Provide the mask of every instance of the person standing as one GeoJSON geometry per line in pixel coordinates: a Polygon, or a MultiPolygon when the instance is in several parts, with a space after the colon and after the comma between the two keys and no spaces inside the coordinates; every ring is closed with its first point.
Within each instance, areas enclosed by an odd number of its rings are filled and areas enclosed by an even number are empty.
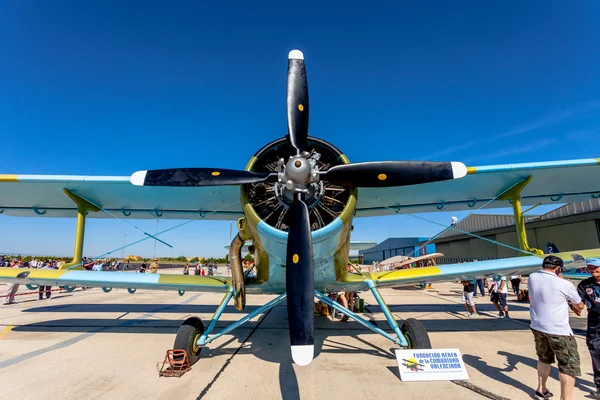
{"type": "Polygon", "coordinates": [[[578,293],[587,308],[587,324],[586,343],[591,356],[594,379],[596,389],[591,395],[600,400],[600,258],[593,258],[586,261],[588,271],[592,276],[580,282],[577,288],[578,293]]]}
{"type": "Polygon", "coordinates": [[[498,275],[493,278],[495,284],[496,290],[496,294],[493,303],[499,313],[497,318],[501,319],[505,317],[510,319],[509,315],[507,303],[506,301],[508,292],[507,281],[506,276],[498,275]]]}
{"type": "Polygon", "coordinates": [[[473,299],[473,294],[476,289],[474,284],[470,281],[462,281],[463,286],[463,290],[461,302],[464,304],[469,318],[478,318],[479,316],[477,313],[475,303],[473,299]]]}
{"type": "MultiPolygon", "coordinates": [[[[17,292],[19,288],[19,284],[17,283],[9,283],[7,284],[6,285],[6,289],[4,293],[4,298],[3,305],[7,305],[14,304],[16,303],[15,299],[15,295],[17,292]]],[[[16,262],[12,261],[11,262],[9,266],[11,268],[18,268],[18,266],[16,262]]]]}
{"type": "MultiPolygon", "coordinates": [[[[45,297],[46,299],[50,299],[51,295],[51,286],[46,286],[40,285],[38,289],[38,298],[40,301],[44,299],[44,294],[45,292],[45,297]]],[[[53,269],[50,263],[46,263],[41,269],[53,269]]]]}
{"type": "Polygon", "coordinates": [[[568,281],[560,277],[564,262],[557,256],[546,256],[542,264],[542,270],[529,275],[528,286],[530,301],[530,327],[533,333],[538,361],[537,367],[538,375],[538,386],[535,393],[536,398],[546,399],[554,396],[545,386],[551,370],[551,364],[557,359],[561,389],[561,400],[571,400],[576,377],[580,375],[580,359],[575,338],[569,323],[569,307],[575,312],[580,313],[584,306],[582,300],[574,286],[568,281]]]}
{"type": "Polygon", "coordinates": [[[519,275],[511,275],[509,278],[514,294],[518,296],[520,287],[520,283],[522,283],[522,277],[519,275]]]}
{"type": "Polygon", "coordinates": [[[154,258],[154,259],[149,268],[150,269],[150,273],[154,273],[153,274],[157,273],[157,272],[159,268],[159,263],[157,258],[154,258]]]}
{"type": "Polygon", "coordinates": [[[476,280],[476,284],[474,293],[473,297],[477,297],[477,289],[479,288],[482,297],[486,296],[485,295],[485,286],[483,278],[477,278],[476,280]]]}

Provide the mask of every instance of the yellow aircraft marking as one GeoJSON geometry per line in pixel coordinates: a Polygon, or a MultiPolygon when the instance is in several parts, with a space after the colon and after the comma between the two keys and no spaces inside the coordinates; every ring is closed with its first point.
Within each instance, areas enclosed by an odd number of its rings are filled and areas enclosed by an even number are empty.
{"type": "Polygon", "coordinates": [[[28,273],[26,279],[34,279],[38,278],[45,279],[56,279],[70,271],[66,270],[51,270],[37,269],[15,268],[0,268],[0,277],[11,278],[16,278],[19,274],[24,273],[28,273]]]}
{"type": "Polygon", "coordinates": [[[4,338],[13,328],[13,326],[11,325],[7,326],[0,332],[0,340],[4,339],[4,338]]]}
{"type": "Polygon", "coordinates": [[[298,107],[299,111],[301,111],[301,113],[304,109],[303,105],[301,104],[299,104],[298,107]]]}
{"type": "Polygon", "coordinates": [[[221,174],[219,173],[221,172],[216,171],[212,172],[212,175],[214,176],[218,176],[221,174]]]}
{"type": "Polygon", "coordinates": [[[18,182],[18,175],[14,174],[0,174],[0,182],[18,182]]]}
{"type": "Polygon", "coordinates": [[[382,282],[391,281],[401,280],[414,278],[427,277],[433,276],[441,274],[440,268],[436,267],[422,267],[418,268],[413,268],[393,271],[391,272],[385,272],[372,274],[374,278],[382,282]]]}
{"type": "Polygon", "coordinates": [[[378,179],[383,181],[383,180],[387,179],[387,175],[385,174],[379,174],[378,177],[378,179]]]}
{"type": "Polygon", "coordinates": [[[467,174],[475,174],[476,172],[476,168],[474,167],[467,167],[467,174]]]}
{"type": "Polygon", "coordinates": [[[294,254],[292,258],[292,260],[294,264],[298,263],[299,259],[299,258],[298,254],[294,254]]]}
{"type": "Polygon", "coordinates": [[[221,279],[214,277],[191,276],[179,275],[172,275],[161,274],[159,277],[158,284],[183,285],[215,286],[222,287],[229,285],[229,279],[221,279]]]}

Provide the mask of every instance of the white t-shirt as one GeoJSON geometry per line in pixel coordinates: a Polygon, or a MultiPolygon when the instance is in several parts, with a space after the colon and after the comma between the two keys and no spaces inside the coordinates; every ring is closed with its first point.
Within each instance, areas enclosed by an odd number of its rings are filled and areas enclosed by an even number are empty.
{"type": "Polygon", "coordinates": [[[501,276],[494,277],[494,283],[497,285],[496,288],[498,292],[499,293],[508,294],[508,291],[507,280],[505,276],[499,275],[501,276]],[[499,291],[500,287],[503,281],[504,285],[502,289],[500,290],[499,291]]]}
{"type": "Polygon", "coordinates": [[[560,278],[552,272],[542,270],[529,275],[528,286],[530,301],[530,313],[531,321],[530,328],[550,334],[565,336],[574,335],[569,323],[569,309],[567,301],[577,304],[581,303],[581,299],[572,283],[564,279],[560,278]]]}

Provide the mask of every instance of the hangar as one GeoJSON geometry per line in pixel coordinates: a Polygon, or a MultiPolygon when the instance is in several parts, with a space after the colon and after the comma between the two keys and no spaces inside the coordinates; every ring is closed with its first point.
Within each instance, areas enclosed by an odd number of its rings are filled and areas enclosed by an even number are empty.
{"type": "MultiPolygon", "coordinates": [[[[443,253],[444,257],[437,259],[438,264],[455,263],[461,261],[486,260],[519,256],[522,252],[465,234],[459,231],[468,232],[518,249],[514,216],[508,215],[472,214],[459,222],[454,226],[458,229],[448,229],[434,240],[437,252],[443,253]]],[[[583,202],[567,204],[545,214],[535,216],[525,217],[525,224],[529,246],[548,252],[547,247],[548,243],[553,243],[561,251],[579,250],[600,247],[600,199],[591,199],[583,202]]]]}

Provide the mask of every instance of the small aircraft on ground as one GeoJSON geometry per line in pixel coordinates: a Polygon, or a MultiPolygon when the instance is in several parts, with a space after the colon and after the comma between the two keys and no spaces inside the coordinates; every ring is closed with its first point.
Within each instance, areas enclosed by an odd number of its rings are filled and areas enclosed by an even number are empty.
{"type": "MultiPolygon", "coordinates": [[[[308,365],[314,356],[314,298],[318,299],[403,348],[431,348],[430,338],[421,322],[410,318],[398,324],[379,292],[380,287],[396,287],[450,280],[462,280],[495,275],[523,274],[539,269],[544,252],[528,247],[521,204],[579,201],[600,195],[599,159],[593,159],[469,167],[459,162],[387,161],[352,163],[336,146],[308,134],[309,103],[305,61],[302,52],[293,49],[288,58],[287,99],[288,135],[267,144],[254,154],[243,171],[218,168],[183,168],[138,171],[129,176],[0,175],[0,212],[11,216],[78,217],[73,261],[56,270],[0,268],[0,281],[36,285],[59,285],[71,290],[76,286],[101,287],[107,292],[113,288],[167,290],[223,293],[224,297],[207,326],[196,316],[183,321],[175,338],[174,348],[186,350],[191,363],[197,362],[202,348],[214,340],[287,299],[291,353],[294,363],[308,365]],[[524,256],[513,258],[376,272],[347,271],[353,218],[437,211],[475,210],[478,205],[501,206],[511,202],[514,212],[520,248],[524,256]],[[101,272],[84,271],[81,265],[86,217],[116,217],[123,220],[148,218],[237,220],[237,234],[229,246],[232,277],[101,272]],[[358,291],[371,291],[385,316],[395,337],[351,311],[332,301],[325,292],[358,291]],[[244,310],[247,294],[276,294],[274,299],[215,334],[213,330],[225,307],[233,297],[235,309],[244,310]],[[247,241],[256,262],[253,278],[244,277],[240,250],[247,241]]],[[[600,257],[600,249],[558,253],[568,268],[581,267],[580,258],[600,257]]]]}

